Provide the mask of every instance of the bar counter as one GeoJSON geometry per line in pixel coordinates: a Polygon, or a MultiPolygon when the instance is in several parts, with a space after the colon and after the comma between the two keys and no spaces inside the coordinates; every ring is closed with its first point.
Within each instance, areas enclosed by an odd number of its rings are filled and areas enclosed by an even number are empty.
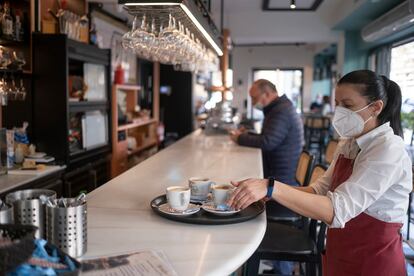
{"type": "Polygon", "coordinates": [[[227,183],[231,180],[238,180],[251,177],[262,177],[262,163],[260,150],[237,146],[226,136],[205,136],[200,129],[191,134],[90,193],[88,197],[88,249],[84,258],[107,256],[142,250],[160,250],[164,252],[179,275],[229,275],[239,267],[251,256],[262,240],[266,227],[266,217],[264,213],[252,220],[243,223],[215,226],[185,224],[168,220],[157,215],[150,209],[150,201],[157,196],[165,193],[165,188],[174,185],[187,185],[187,180],[192,176],[208,177],[217,183],[227,183]]]}
{"type": "Polygon", "coordinates": [[[33,187],[33,182],[40,182],[43,184],[47,182],[47,178],[54,174],[63,173],[65,166],[48,166],[46,170],[40,171],[32,171],[30,170],[26,171],[22,171],[14,170],[5,175],[0,175],[0,195],[5,195],[9,192],[15,190],[21,189],[38,188],[50,188],[48,187],[33,187]]]}

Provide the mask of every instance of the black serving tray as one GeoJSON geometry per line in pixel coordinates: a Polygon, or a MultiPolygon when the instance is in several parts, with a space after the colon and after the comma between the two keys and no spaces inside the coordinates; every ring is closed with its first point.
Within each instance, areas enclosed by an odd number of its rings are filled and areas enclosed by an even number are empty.
{"type": "Polygon", "coordinates": [[[212,214],[207,212],[202,209],[195,214],[187,216],[177,216],[166,214],[160,211],[159,211],[158,207],[163,204],[167,202],[166,195],[162,195],[157,197],[151,201],[151,207],[153,211],[162,217],[175,221],[192,224],[215,225],[219,225],[239,223],[247,221],[253,219],[259,215],[265,210],[265,206],[263,202],[257,202],[252,204],[245,209],[233,215],[225,216],[220,216],[212,214]]]}

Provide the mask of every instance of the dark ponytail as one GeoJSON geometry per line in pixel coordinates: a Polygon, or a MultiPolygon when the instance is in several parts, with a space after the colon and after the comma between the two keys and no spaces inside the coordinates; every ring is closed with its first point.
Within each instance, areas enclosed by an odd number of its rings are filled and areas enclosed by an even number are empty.
{"type": "Polygon", "coordinates": [[[378,100],[382,100],[384,104],[383,110],[381,112],[378,117],[378,123],[381,125],[389,121],[395,135],[403,137],[403,132],[401,124],[401,109],[402,99],[401,90],[398,84],[384,76],[377,75],[375,72],[368,70],[358,70],[347,74],[339,80],[338,85],[347,84],[355,85],[356,89],[360,92],[362,96],[366,97],[370,103],[378,100]]]}
{"type": "Polygon", "coordinates": [[[385,106],[383,110],[378,117],[379,123],[382,124],[389,121],[391,126],[393,129],[395,134],[403,137],[403,133],[401,121],[401,115],[402,95],[401,90],[398,84],[384,76],[380,76],[383,80],[384,84],[387,94],[387,103],[384,102],[385,106]]]}

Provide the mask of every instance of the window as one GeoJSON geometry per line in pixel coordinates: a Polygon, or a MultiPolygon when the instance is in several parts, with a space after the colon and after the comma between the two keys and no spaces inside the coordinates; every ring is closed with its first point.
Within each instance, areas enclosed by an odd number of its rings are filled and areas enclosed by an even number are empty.
{"type": "MultiPolygon", "coordinates": [[[[391,49],[391,59],[390,78],[400,86],[402,94],[402,106],[401,113],[402,123],[404,130],[404,140],[407,145],[407,149],[413,159],[414,155],[414,150],[413,145],[414,131],[414,41],[397,45],[391,49]]],[[[409,215],[409,223],[404,223],[403,236],[409,239],[409,241],[414,247],[414,203],[411,203],[409,207],[410,208],[409,215]]]]}
{"type": "Polygon", "coordinates": [[[414,114],[414,41],[412,41],[407,43],[393,47],[391,51],[391,63],[390,78],[401,86],[402,97],[402,122],[404,130],[404,137],[406,144],[413,144],[414,114]]]}
{"type": "Polygon", "coordinates": [[[291,100],[299,113],[302,111],[302,95],[303,73],[303,69],[267,69],[263,70],[259,69],[253,69],[253,81],[260,79],[266,79],[272,82],[276,87],[278,91],[280,96],[284,94],[291,100]]]}

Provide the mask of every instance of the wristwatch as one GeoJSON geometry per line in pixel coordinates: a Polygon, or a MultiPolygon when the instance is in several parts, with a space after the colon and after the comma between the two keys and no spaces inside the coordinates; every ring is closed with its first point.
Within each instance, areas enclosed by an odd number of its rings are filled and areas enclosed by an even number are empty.
{"type": "Polygon", "coordinates": [[[266,200],[264,201],[267,201],[271,199],[272,199],[272,194],[273,194],[275,178],[272,176],[271,175],[268,179],[267,195],[266,196],[264,199],[266,200]]]}

